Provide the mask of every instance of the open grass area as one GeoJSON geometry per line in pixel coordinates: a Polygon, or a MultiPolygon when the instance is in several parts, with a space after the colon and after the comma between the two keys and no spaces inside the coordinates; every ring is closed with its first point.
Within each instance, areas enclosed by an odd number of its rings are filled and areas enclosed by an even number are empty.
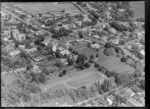
{"type": "Polygon", "coordinates": [[[105,78],[101,78],[103,77],[99,74],[97,74],[101,72],[95,73],[94,72],[96,71],[93,71],[91,72],[90,73],[86,75],[80,76],[77,78],[76,78],[73,80],[67,82],[67,85],[71,85],[69,86],[77,88],[83,86],[88,86],[89,87],[91,85],[93,85],[91,84],[98,80],[102,80],[105,78]]]}
{"type": "Polygon", "coordinates": [[[46,90],[51,89],[55,90],[59,88],[63,89],[66,88],[66,89],[75,88],[75,89],[81,87],[81,86],[85,86],[90,87],[88,86],[92,85],[93,82],[100,80],[101,83],[105,78],[108,78],[97,70],[98,69],[93,68],[89,68],[78,72],[76,72],[73,74],[72,75],[61,78],[54,79],[52,80],[48,80],[46,84],[42,84],[40,85],[41,89],[46,90]]]}
{"type": "Polygon", "coordinates": [[[15,6],[21,8],[21,9],[31,13],[32,14],[43,13],[57,11],[62,11],[64,9],[68,11],[68,10],[70,11],[77,12],[81,13],[80,12],[73,4],[69,3],[62,3],[62,4],[60,3],[56,4],[53,2],[47,2],[49,3],[45,2],[40,2],[32,3],[34,2],[30,2],[26,3],[11,3],[15,6]]]}
{"type": "Polygon", "coordinates": [[[133,67],[132,69],[132,67],[121,62],[120,63],[120,59],[114,56],[106,56],[103,54],[101,54],[99,58],[99,61],[97,62],[101,63],[99,64],[105,67],[109,70],[112,71],[116,71],[118,73],[133,73],[134,69],[133,67]]]}
{"type": "Polygon", "coordinates": [[[99,53],[95,50],[91,48],[85,47],[83,48],[79,48],[78,51],[80,54],[85,54],[83,55],[87,56],[88,59],[91,55],[96,56],[97,53],[99,53]]]}

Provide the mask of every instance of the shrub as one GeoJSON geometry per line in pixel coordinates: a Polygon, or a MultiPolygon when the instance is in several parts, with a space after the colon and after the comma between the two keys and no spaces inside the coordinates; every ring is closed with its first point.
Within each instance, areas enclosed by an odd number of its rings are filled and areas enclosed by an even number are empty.
{"type": "Polygon", "coordinates": [[[37,77],[37,79],[39,82],[44,84],[44,82],[45,84],[47,80],[45,74],[44,73],[40,73],[37,77]]]}
{"type": "Polygon", "coordinates": [[[105,48],[104,51],[103,51],[106,56],[108,56],[115,55],[115,51],[114,48],[110,47],[112,48],[105,48]]]}

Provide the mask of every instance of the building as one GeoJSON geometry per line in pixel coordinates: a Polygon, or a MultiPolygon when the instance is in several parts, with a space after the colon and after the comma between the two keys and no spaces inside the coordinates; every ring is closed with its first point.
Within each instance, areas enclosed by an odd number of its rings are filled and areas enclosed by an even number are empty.
{"type": "Polygon", "coordinates": [[[36,49],[35,47],[30,49],[25,49],[26,52],[31,53],[37,51],[37,47],[36,49]]]}
{"type": "Polygon", "coordinates": [[[67,54],[65,55],[69,55],[71,53],[67,50],[63,50],[59,52],[63,55],[67,54]]]}
{"type": "Polygon", "coordinates": [[[126,88],[124,89],[129,95],[130,96],[134,96],[135,94],[130,88],[126,88]]]}
{"type": "Polygon", "coordinates": [[[139,52],[144,56],[145,56],[145,50],[143,49],[139,52]]]}
{"type": "Polygon", "coordinates": [[[96,49],[100,48],[100,45],[97,43],[93,44],[91,44],[92,49],[93,48],[97,48],[96,49]]]}
{"type": "Polygon", "coordinates": [[[62,27],[66,29],[69,29],[69,24],[63,24],[62,27]]]}
{"type": "Polygon", "coordinates": [[[93,38],[100,39],[100,36],[98,35],[92,35],[93,38]]]}
{"type": "Polygon", "coordinates": [[[19,54],[20,54],[20,50],[16,50],[11,52],[10,53],[9,55],[13,57],[19,54]]]}
{"type": "Polygon", "coordinates": [[[134,106],[141,107],[145,106],[134,99],[132,98],[130,98],[129,97],[128,102],[134,105],[134,106]]]}

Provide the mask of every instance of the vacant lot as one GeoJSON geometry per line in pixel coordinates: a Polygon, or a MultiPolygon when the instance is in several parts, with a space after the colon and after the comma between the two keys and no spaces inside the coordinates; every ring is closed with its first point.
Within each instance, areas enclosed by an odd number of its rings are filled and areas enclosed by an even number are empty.
{"type": "Polygon", "coordinates": [[[41,2],[37,3],[37,2],[35,3],[31,2],[29,3],[13,3],[13,5],[22,9],[26,11],[31,13],[32,14],[43,13],[57,11],[61,11],[65,9],[67,11],[79,12],[80,14],[80,12],[74,5],[70,3],[66,3],[65,5],[65,3],[61,4],[62,3],[56,4],[53,2],[54,3],[41,2]]]}
{"type": "Polygon", "coordinates": [[[130,66],[125,64],[121,62],[120,63],[120,59],[114,56],[106,56],[103,54],[101,54],[99,58],[99,61],[97,62],[101,63],[99,64],[105,67],[109,70],[112,71],[116,71],[118,73],[132,73],[134,70],[134,68],[130,67],[130,66]]]}

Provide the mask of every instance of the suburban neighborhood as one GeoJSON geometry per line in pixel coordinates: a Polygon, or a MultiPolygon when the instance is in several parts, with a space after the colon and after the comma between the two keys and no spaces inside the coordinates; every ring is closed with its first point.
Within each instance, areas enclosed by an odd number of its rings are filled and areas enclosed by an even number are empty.
{"type": "MultiPolygon", "coordinates": [[[[1,99],[2,107],[61,107],[65,106],[74,107],[145,107],[145,17],[137,14],[132,7],[133,4],[128,1],[106,2],[88,2],[26,2],[3,2],[1,6],[1,14],[0,12],[1,20],[1,99]]],[[[140,3],[144,5],[144,2],[140,3]]]]}

